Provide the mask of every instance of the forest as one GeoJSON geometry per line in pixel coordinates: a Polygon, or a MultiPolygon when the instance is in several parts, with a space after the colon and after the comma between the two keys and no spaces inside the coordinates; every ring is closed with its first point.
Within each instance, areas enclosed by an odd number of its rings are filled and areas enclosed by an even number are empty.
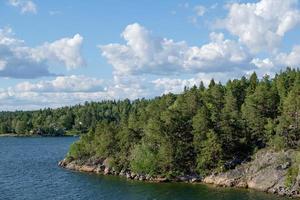
{"type": "Polygon", "coordinates": [[[259,79],[255,72],[248,77],[243,76],[239,79],[230,80],[225,84],[217,83],[212,79],[206,88],[202,82],[190,88],[186,87],[181,94],[167,94],[151,99],[146,99],[93,102],[67,107],[34,111],[0,112],[0,134],[10,133],[21,135],[66,135],[81,134],[80,140],[71,145],[67,158],[71,160],[87,159],[92,157],[109,159],[110,165],[118,170],[128,169],[134,172],[155,175],[173,176],[185,174],[207,174],[213,171],[222,171],[231,168],[245,160],[259,149],[267,147],[273,148],[278,150],[298,147],[300,136],[300,73],[299,69],[288,68],[271,78],[267,75],[259,79]]]}

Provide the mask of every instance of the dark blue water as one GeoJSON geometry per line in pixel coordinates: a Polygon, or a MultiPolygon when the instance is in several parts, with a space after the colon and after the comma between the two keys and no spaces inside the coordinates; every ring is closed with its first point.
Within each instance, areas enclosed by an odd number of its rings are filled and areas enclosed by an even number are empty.
{"type": "Polygon", "coordinates": [[[0,137],[0,200],[74,200],[78,199],[83,200],[178,200],[190,200],[194,199],[205,200],[268,200],[285,199],[263,193],[247,190],[225,189],[210,187],[211,186],[173,183],[163,184],[156,184],[131,181],[116,177],[100,176],[69,171],[58,167],[57,162],[64,157],[70,144],[76,140],[76,138],[22,138],[0,137]]]}

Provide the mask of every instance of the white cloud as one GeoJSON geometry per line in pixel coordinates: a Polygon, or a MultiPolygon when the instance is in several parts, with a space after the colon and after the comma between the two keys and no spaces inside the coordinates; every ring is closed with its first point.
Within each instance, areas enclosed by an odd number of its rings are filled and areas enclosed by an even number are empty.
{"type": "Polygon", "coordinates": [[[206,12],[206,7],[201,5],[198,5],[194,7],[194,9],[196,13],[197,16],[203,16],[206,12]]]}
{"type": "Polygon", "coordinates": [[[27,82],[22,82],[13,87],[11,87],[4,89],[0,89],[0,110],[14,110],[19,108],[26,109],[35,109],[45,107],[47,106],[54,107],[79,103],[82,103],[86,101],[98,101],[102,99],[108,99],[106,93],[105,85],[103,80],[90,77],[73,75],[71,76],[65,76],[57,77],[53,80],[47,81],[41,81],[34,83],[27,82]]]}
{"type": "Polygon", "coordinates": [[[300,66],[300,45],[295,45],[289,53],[279,53],[274,55],[269,58],[266,58],[262,59],[256,58],[252,60],[252,63],[258,67],[257,71],[262,71],[264,75],[265,74],[267,73],[269,74],[273,74],[277,71],[288,66],[289,67],[295,68],[300,66]]]}
{"type": "Polygon", "coordinates": [[[177,42],[167,38],[154,37],[150,31],[136,23],[127,26],[121,36],[126,40],[126,45],[116,44],[101,45],[102,54],[114,68],[114,73],[118,75],[149,74],[158,74],[158,75],[186,73],[202,72],[221,71],[230,71],[236,68],[247,68],[250,60],[250,56],[244,48],[237,42],[231,40],[225,39],[223,34],[211,33],[211,42],[200,47],[194,46],[188,46],[185,41],[177,42]]]}
{"type": "Polygon", "coordinates": [[[293,67],[299,67],[300,65],[300,45],[295,45],[297,46],[294,46],[291,52],[287,54],[288,53],[281,53],[276,56],[275,61],[276,62],[280,65],[283,65],[293,67]]]}
{"type": "Polygon", "coordinates": [[[72,92],[88,92],[103,91],[104,89],[103,84],[103,80],[101,80],[94,78],[84,76],[80,75],[81,76],[72,75],[70,76],[61,76],[57,77],[53,80],[49,81],[41,81],[36,83],[24,82],[21,83],[16,85],[14,90],[17,92],[42,92],[46,93],[57,92],[65,92],[63,93],[72,92]]]}
{"type": "Polygon", "coordinates": [[[0,71],[5,69],[5,68],[7,64],[7,62],[3,60],[0,60],[0,71]]]}
{"type": "Polygon", "coordinates": [[[274,64],[271,59],[267,58],[263,59],[255,58],[250,62],[252,63],[258,67],[259,69],[268,68],[273,68],[274,66],[274,64]]]}
{"type": "Polygon", "coordinates": [[[182,3],[178,4],[178,7],[188,9],[190,6],[188,2],[184,2],[186,3],[182,3]]]}
{"type": "Polygon", "coordinates": [[[297,25],[300,21],[300,13],[297,7],[297,0],[262,0],[256,3],[233,3],[228,5],[229,13],[226,19],[219,21],[219,26],[226,28],[230,33],[239,37],[240,41],[244,43],[252,52],[269,51],[274,51],[279,45],[282,39],[286,33],[297,25]]]}
{"type": "Polygon", "coordinates": [[[201,79],[207,86],[212,76],[217,80],[223,80],[234,77],[231,73],[200,73],[191,78],[184,79],[180,78],[150,78],[147,76],[114,76],[113,81],[106,82],[100,79],[85,76],[71,75],[73,76],[56,77],[54,80],[40,81],[33,83],[27,82],[29,81],[19,83],[15,86],[4,89],[0,89],[0,110],[5,110],[26,109],[24,110],[37,109],[47,107],[58,107],[68,105],[73,105],[79,103],[83,103],[86,101],[94,101],[120,99],[128,98],[133,100],[139,98],[151,98],[158,95],[168,93],[170,92],[177,93],[181,92],[185,86],[199,85],[201,79]]]}
{"type": "Polygon", "coordinates": [[[81,50],[83,39],[83,37],[78,34],[77,34],[72,38],[63,38],[58,40],[51,43],[46,43],[39,47],[32,49],[32,56],[38,61],[46,59],[63,63],[69,69],[73,69],[85,65],[85,63],[81,55],[81,50]]]}
{"type": "Polygon", "coordinates": [[[194,78],[189,79],[171,78],[160,78],[152,81],[156,89],[160,89],[162,92],[162,94],[173,93],[178,93],[182,91],[185,86],[190,87],[194,85],[198,85],[200,83],[200,79],[199,82],[194,78]]]}
{"type": "Polygon", "coordinates": [[[232,40],[224,39],[224,35],[221,33],[214,33],[213,31],[210,35],[211,42],[200,47],[190,47],[186,54],[184,64],[184,69],[191,70],[197,72],[210,72],[231,71],[234,69],[241,68],[239,69],[244,70],[249,67],[250,55],[240,44],[232,40]]]}
{"type": "Polygon", "coordinates": [[[160,92],[160,94],[174,93],[178,93],[182,92],[185,86],[190,87],[195,86],[193,85],[199,86],[199,85],[201,81],[203,82],[205,86],[208,86],[211,80],[214,79],[216,83],[217,82],[221,81],[219,82],[225,83],[230,79],[239,78],[244,75],[246,75],[246,72],[237,71],[233,71],[231,72],[227,72],[205,73],[200,73],[196,74],[191,78],[185,78],[187,79],[179,78],[169,78],[167,77],[155,79],[156,80],[151,81],[154,85],[154,89],[156,92],[160,92]]]}
{"type": "Polygon", "coordinates": [[[12,6],[16,7],[20,9],[22,14],[27,13],[31,13],[36,14],[37,12],[37,7],[35,3],[33,1],[29,0],[9,0],[8,3],[12,6]]]}
{"type": "Polygon", "coordinates": [[[6,28],[4,29],[0,29],[0,59],[1,63],[0,72],[0,77],[27,78],[35,78],[43,76],[53,76],[54,74],[49,72],[49,66],[56,64],[63,64],[66,68],[71,69],[84,65],[84,61],[81,55],[80,48],[81,50],[82,42],[83,38],[77,34],[72,38],[63,38],[59,40],[55,41],[51,43],[44,43],[43,45],[33,48],[26,46],[24,41],[16,38],[10,28],[6,28]]]}
{"type": "Polygon", "coordinates": [[[128,25],[122,34],[122,37],[127,41],[126,45],[116,44],[101,45],[102,54],[114,68],[116,73],[121,75],[126,74],[136,74],[145,73],[162,74],[177,71],[177,73],[182,64],[183,58],[187,48],[186,42],[176,42],[163,38],[157,38],[152,36],[151,32],[146,29],[138,24],[136,23],[134,24],[128,25]]]}

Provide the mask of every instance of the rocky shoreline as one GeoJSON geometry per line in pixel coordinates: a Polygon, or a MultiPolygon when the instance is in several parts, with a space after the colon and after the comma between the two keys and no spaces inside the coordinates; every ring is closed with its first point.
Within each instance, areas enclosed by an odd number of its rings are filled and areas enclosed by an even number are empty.
{"type": "Polygon", "coordinates": [[[204,183],[213,184],[220,186],[229,187],[248,188],[270,193],[277,194],[283,196],[296,197],[300,197],[300,180],[299,167],[294,165],[298,165],[294,160],[296,152],[292,150],[277,152],[266,150],[262,150],[256,154],[251,162],[243,164],[239,166],[232,170],[228,171],[224,173],[211,175],[204,178],[203,181],[204,183]],[[288,170],[293,167],[297,167],[297,174],[291,182],[287,183],[288,170]]]}
{"type": "Polygon", "coordinates": [[[300,196],[300,176],[299,172],[291,184],[287,187],[286,180],[289,169],[294,166],[293,159],[296,152],[293,150],[277,152],[270,150],[261,150],[253,156],[252,161],[243,164],[238,166],[234,169],[223,173],[214,174],[204,177],[197,175],[190,175],[168,178],[159,176],[155,177],[147,175],[138,174],[123,170],[119,172],[109,167],[107,159],[103,160],[98,160],[94,158],[85,161],[77,160],[69,161],[65,159],[59,162],[58,166],[71,170],[107,175],[109,174],[124,177],[128,179],[153,182],[176,182],[199,183],[211,184],[223,187],[228,187],[247,188],[284,196],[299,198],[300,196]]]}
{"type": "Polygon", "coordinates": [[[172,178],[168,178],[160,176],[153,176],[141,174],[134,173],[127,170],[116,171],[114,168],[110,168],[107,163],[107,160],[99,160],[91,159],[84,161],[80,160],[76,160],[69,162],[66,158],[58,163],[59,166],[66,169],[75,171],[93,173],[97,174],[110,175],[120,176],[124,177],[128,179],[143,181],[154,182],[158,183],[163,182],[187,182],[192,183],[201,182],[202,180],[201,176],[196,175],[192,175],[180,176],[172,178]]]}

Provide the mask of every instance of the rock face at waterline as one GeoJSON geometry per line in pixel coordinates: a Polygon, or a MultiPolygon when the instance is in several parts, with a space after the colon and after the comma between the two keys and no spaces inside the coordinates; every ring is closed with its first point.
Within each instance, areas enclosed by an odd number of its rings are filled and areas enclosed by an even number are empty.
{"type": "Polygon", "coordinates": [[[110,168],[107,159],[103,160],[104,159],[89,158],[91,159],[83,160],[77,160],[69,161],[66,159],[63,160],[58,163],[59,166],[70,170],[85,172],[100,174],[109,175],[117,175],[125,177],[128,179],[132,179],[136,180],[154,182],[166,182],[170,181],[179,182],[199,182],[202,180],[200,176],[196,175],[192,175],[180,176],[169,179],[165,177],[159,176],[152,176],[144,174],[139,174],[128,171],[130,170],[125,170],[117,171],[113,168],[110,168]]]}
{"type": "Polygon", "coordinates": [[[59,162],[59,166],[67,169],[86,172],[90,172],[107,175],[108,174],[123,176],[129,179],[141,180],[141,181],[164,182],[168,181],[189,182],[202,182],[208,184],[212,184],[224,187],[230,187],[249,188],[266,192],[294,197],[300,197],[300,180],[299,167],[297,162],[295,162],[296,151],[292,150],[276,152],[271,150],[264,149],[255,154],[250,162],[244,163],[238,166],[234,169],[223,173],[214,174],[202,178],[196,175],[190,176],[175,177],[171,179],[168,179],[164,177],[153,177],[146,175],[136,174],[125,170],[117,171],[109,167],[107,159],[103,160],[99,159],[91,158],[87,160],[78,160],[68,161],[65,159],[59,162]],[[290,171],[296,171],[296,173],[291,174],[290,171]]]}
{"type": "Polygon", "coordinates": [[[300,189],[299,185],[300,183],[299,168],[297,163],[295,163],[294,159],[296,152],[292,150],[287,151],[283,152],[276,152],[268,150],[262,150],[255,154],[252,161],[241,165],[232,170],[225,172],[226,173],[215,174],[208,176],[203,179],[203,182],[209,184],[214,184],[219,186],[232,187],[249,188],[266,192],[296,197],[300,197],[300,189]],[[297,172],[293,174],[289,172],[293,170],[297,172]]]}

